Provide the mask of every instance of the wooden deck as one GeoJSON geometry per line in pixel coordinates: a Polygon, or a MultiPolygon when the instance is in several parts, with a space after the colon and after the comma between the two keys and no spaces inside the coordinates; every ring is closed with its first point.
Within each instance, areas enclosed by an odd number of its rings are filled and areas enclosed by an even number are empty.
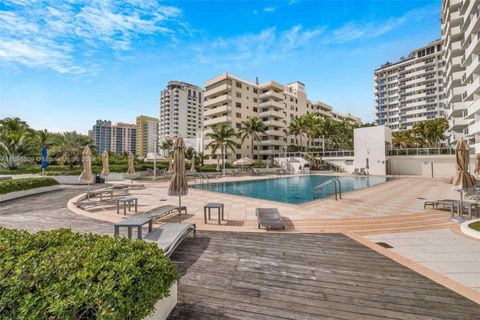
{"type": "Polygon", "coordinates": [[[480,306],[475,303],[395,262],[341,234],[305,234],[212,232],[200,231],[196,238],[187,238],[172,256],[182,274],[179,284],[179,303],[168,319],[353,319],[357,320],[368,319],[480,319],[480,306]]]}

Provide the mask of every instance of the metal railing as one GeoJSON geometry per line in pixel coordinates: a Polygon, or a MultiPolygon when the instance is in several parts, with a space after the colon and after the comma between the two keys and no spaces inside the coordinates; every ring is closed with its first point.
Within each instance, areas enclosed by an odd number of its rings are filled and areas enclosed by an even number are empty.
{"type": "MultiPolygon", "coordinates": [[[[395,149],[387,150],[387,155],[390,156],[400,156],[423,155],[454,155],[455,153],[455,148],[446,147],[444,148],[423,148],[401,149],[395,149]]],[[[469,153],[473,154],[475,150],[471,148],[469,153]]]]}
{"type": "Polygon", "coordinates": [[[326,186],[333,183],[334,185],[334,190],[335,200],[338,201],[338,199],[342,199],[342,192],[340,179],[338,177],[334,177],[330,179],[317,186],[312,189],[313,194],[313,198],[316,199],[320,198],[321,193],[322,194],[328,194],[325,192],[321,192],[321,190],[324,190],[326,186]]]}

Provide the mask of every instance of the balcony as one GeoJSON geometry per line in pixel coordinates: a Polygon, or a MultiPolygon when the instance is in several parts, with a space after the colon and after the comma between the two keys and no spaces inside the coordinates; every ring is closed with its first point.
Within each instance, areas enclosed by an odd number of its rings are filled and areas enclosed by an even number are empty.
{"type": "Polygon", "coordinates": [[[216,87],[205,91],[204,96],[208,98],[209,96],[216,95],[220,93],[223,93],[231,90],[232,86],[228,84],[223,84],[221,85],[216,87]]]}
{"type": "Polygon", "coordinates": [[[461,118],[455,118],[451,120],[451,125],[450,129],[457,129],[466,127],[468,124],[468,120],[461,118]]]}
{"type": "Polygon", "coordinates": [[[213,126],[222,123],[226,122],[230,122],[232,121],[232,117],[230,116],[220,116],[222,117],[211,118],[207,120],[204,121],[204,126],[213,126]]]}
{"type": "Polygon", "coordinates": [[[480,92],[480,77],[478,77],[470,83],[466,85],[466,91],[463,96],[463,100],[471,100],[473,94],[479,94],[480,92]]]}
{"type": "Polygon", "coordinates": [[[215,98],[209,99],[204,102],[204,106],[207,107],[212,106],[218,104],[224,104],[229,102],[233,99],[232,98],[230,95],[226,94],[215,98]]]}
{"type": "Polygon", "coordinates": [[[269,121],[264,121],[264,124],[267,126],[279,127],[283,127],[287,126],[282,122],[277,120],[267,120],[269,121]]]}
{"type": "Polygon", "coordinates": [[[220,113],[224,114],[223,113],[231,112],[232,108],[230,105],[222,105],[224,106],[219,106],[214,108],[210,108],[206,110],[205,109],[204,115],[205,117],[209,117],[213,115],[215,115],[220,113]]]}
{"type": "Polygon", "coordinates": [[[480,133],[480,122],[477,122],[473,124],[469,126],[468,127],[468,134],[471,135],[480,133]]]}
{"type": "Polygon", "coordinates": [[[285,107],[284,103],[275,101],[274,100],[270,100],[265,102],[259,103],[259,107],[263,108],[274,107],[281,109],[285,109],[285,107]]]}
{"type": "Polygon", "coordinates": [[[276,151],[274,150],[258,150],[258,153],[262,155],[267,155],[272,154],[276,151]]]}
{"type": "Polygon", "coordinates": [[[264,93],[261,93],[259,96],[259,97],[264,99],[273,98],[278,100],[282,100],[284,99],[284,95],[281,93],[273,91],[268,91],[264,93]]]}
{"type": "Polygon", "coordinates": [[[467,119],[474,119],[475,115],[480,114],[480,99],[478,99],[472,103],[467,109],[467,119]]]}
{"type": "Polygon", "coordinates": [[[268,117],[273,116],[279,118],[285,118],[285,113],[284,115],[283,111],[278,111],[271,109],[273,110],[270,110],[262,112],[259,113],[259,117],[268,117]]]}
{"type": "Polygon", "coordinates": [[[260,143],[262,145],[283,145],[285,144],[284,141],[280,140],[261,140],[260,143]]]}
{"type": "Polygon", "coordinates": [[[285,135],[284,131],[280,130],[266,130],[265,133],[267,136],[283,136],[281,137],[285,136],[285,135]]]}

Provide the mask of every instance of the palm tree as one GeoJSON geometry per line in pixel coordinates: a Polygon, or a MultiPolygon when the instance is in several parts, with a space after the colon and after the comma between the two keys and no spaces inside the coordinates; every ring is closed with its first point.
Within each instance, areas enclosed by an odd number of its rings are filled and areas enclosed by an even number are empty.
{"type": "Polygon", "coordinates": [[[300,136],[300,146],[302,143],[301,130],[301,126],[302,124],[300,120],[300,118],[296,117],[298,118],[294,118],[290,123],[287,131],[288,135],[293,135],[295,138],[295,142],[297,146],[299,143],[298,137],[300,136]]]}
{"type": "Polygon", "coordinates": [[[16,154],[25,156],[30,155],[34,155],[36,151],[35,146],[33,142],[34,135],[34,131],[30,128],[26,122],[17,117],[15,118],[5,118],[0,121],[0,152],[7,154],[16,154]]]}
{"type": "Polygon", "coordinates": [[[172,155],[173,151],[173,140],[169,138],[167,138],[161,143],[160,150],[161,148],[164,152],[164,156],[165,154],[168,158],[169,157],[172,155]]]}
{"type": "Polygon", "coordinates": [[[415,124],[413,128],[413,132],[421,143],[421,147],[437,147],[440,145],[441,141],[445,139],[445,133],[448,128],[448,124],[445,118],[441,117],[433,120],[422,121],[415,124]]]}
{"type": "Polygon", "coordinates": [[[250,138],[251,146],[251,158],[254,159],[254,141],[256,140],[260,141],[260,134],[265,133],[266,127],[262,120],[255,117],[251,117],[246,121],[241,122],[240,135],[242,144],[247,138],[250,138]]]}
{"type": "Polygon", "coordinates": [[[419,146],[418,142],[419,142],[413,131],[414,130],[405,130],[403,131],[397,131],[392,133],[393,140],[393,144],[394,148],[401,148],[399,149],[408,148],[413,148],[419,146]]]}
{"type": "Polygon", "coordinates": [[[53,156],[59,157],[61,162],[68,162],[70,169],[73,169],[75,163],[79,162],[81,158],[82,153],[85,147],[88,146],[92,149],[92,154],[95,147],[89,136],[84,135],[80,134],[75,131],[72,132],[67,132],[59,134],[54,134],[52,144],[53,144],[51,152],[53,156]]]}
{"type": "Polygon", "coordinates": [[[191,160],[196,157],[197,152],[196,152],[195,148],[194,148],[190,146],[191,147],[188,147],[185,151],[185,158],[191,160]]]}
{"type": "Polygon", "coordinates": [[[236,132],[230,125],[226,123],[221,123],[223,124],[218,125],[213,128],[212,132],[206,134],[206,138],[213,140],[204,147],[211,150],[211,154],[215,155],[218,149],[221,148],[222,163],[222,167],[224,167],[224,155],[227,149],[231,149],[234,154],[238,144],[234,140],[237,136],[236,132]]]}

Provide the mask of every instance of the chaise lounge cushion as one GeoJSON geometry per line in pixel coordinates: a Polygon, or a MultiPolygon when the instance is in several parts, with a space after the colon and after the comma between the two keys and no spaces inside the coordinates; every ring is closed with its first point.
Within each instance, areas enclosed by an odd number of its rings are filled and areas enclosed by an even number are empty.
{"type": "Polygon", "coordinates": [[[258,229],[262,226],[266,228],[276,228],[285,229],[285,225],[283,220],[277,208],[257,208],[256,210],[256,214],[258,221],[258,229]]]}
{"type": "Polygon", "coordinates": [[[167,223],[158,228],[155,229],[144,237],[144,241],[156,242],[159,247],[163,250],[165,255],[169,256],[173,251],[187,235],[192,229],[195,236],[195,225],[187,223],[167,223]]]}

